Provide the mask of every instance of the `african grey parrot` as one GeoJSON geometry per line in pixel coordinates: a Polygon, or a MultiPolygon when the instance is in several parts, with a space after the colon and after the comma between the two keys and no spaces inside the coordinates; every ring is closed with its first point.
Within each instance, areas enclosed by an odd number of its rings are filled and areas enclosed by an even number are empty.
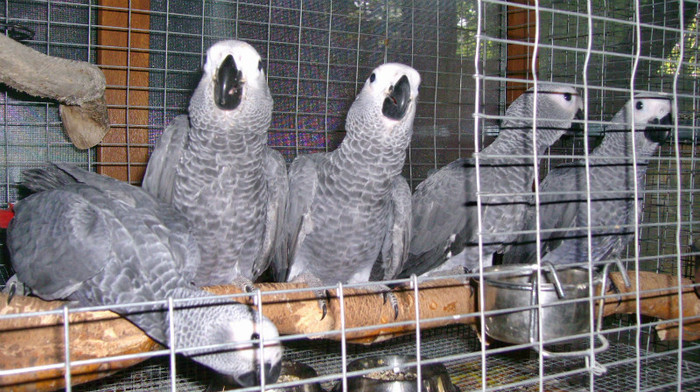
{"type": "MultiPolygon", "coordinates": [[[[463,158],[452,162],[427,178],[416,189],[412,197],[413,213],[413,228],[408,259],[399,277],[408,277],[412,274],[448,275],[478,268],[480,256],[478,245],[477,174],[474,158],[463,158]]],[[[483,243],[483,266],[491,266],[492,255],[517,236],[512,233],[520,228],[527,207],[528,197],[534,177],[533,162],[533,130],[532,125],[534,89],[530,89],[517,98],[507,109],[497,138],[479,153],[479,170],[483,243]]],[[[573,87],[545,83],[538,85],[537,94],[536,149],[539,156],[571,127],[573,119],[582,114],[582,99],[573,87]]]]}
{"type": "MultiPolygon", "coordinates": [[[[272,258],[284,248],[282,226],[288,190],[288,183],[285,163],[281,153],[266,146],[268,129],[270,124],[273,101],[268,88],[261,58],[252,46],[240,41],[229,40],[216,43],[208,50],[202,78],[190,101],[189,116],[183,115],[174,119],[161,136],[150,158],[143,182],[144,189],[172,205],[186,216],[201,250],[202,260],[195,279],[196,285],[232,284],[247,286],[268,267],[272,258]]],[[[285,257],[284,253],[279,253],[276,257],[285,257]]]]}
{"type": "MultiPolygon", "coordinates": [[[[236,380],[241,385],[259,385],[261,366],[268,382],[274,382],[280,373],[282,349],[279,343],[277,330],[272,322],[249,307],[229,300],[202,298],[211,295],[191,283],[200,260],[199,251],[185,218],[171,207],[141,189],[108,177],[67,165],[58,165],[45,169],[35,169],[24,172],[24,185],[36,193],[15,204],[15,216],[8,227],[8,243],[13,267],[20,281],[30,287],[32,292],[46,300],[67,299],[85,306],[115,305],[168,299],[195,298],[191,301],[174,303],[175,344],[178,349],[237,343],[231,348],[197,349],[184,353],[190,358],[236,380]],[[249,340],[261,337],[266,344],[262,366],[259,346],[249,340]]],[[[170,345],[168,306],[142,305],[110,308],[132,322],[158,342],[170,345]]]]}
{"type": "MultiPolygon", "coordinates": [[[[671,103],[669,99],[661,96],[640,95],[627,102],[613,118],[600,145],[589,154],[591,205],[592,261],[595,262],[619,256],[633,236],[634,224],[634,179],[636,175],[640,199],[635,205],[641,217],[641,198],[645,185],[645,176],[649,158],[670,133],[671,115],[671,103]],[[633,140],[636,149],[637,167],[633,166],[633,140]],[[634,119],[635,132],[633,139],[631,123],[634,119]]],[[[539,187],[541,255],[542,261],[555,264],[588,263],[588,255],[586,179],[585,162],[580,161],[562,165],[550,171],[539,187]]],[[[519,235],[515,245],[504,255],[504,264],[536,263],[536,235],[532,233],[519,235]]],[[[534,202],[528,212],[523,230],[536,231],[534,202]]]]}
{"type": "Polygon", "coordinates": [[[412,133],[413,120],[415,115],[420,76],[413,68],[402,64],[388,63],[375,68],[349,110],[346,120],[346,136],[338,148],[331,152],[297,156],[289,170],[290,190],[285,229],[288,237],[289,265],[276,264],[279,279],[327,284],[346,283],[359,283],[395,278],[405,260],[410,234],[410,188],[401,174],[412,133]],[[376,276],[371,276],[374,265],[378,263],[376,276]]]}

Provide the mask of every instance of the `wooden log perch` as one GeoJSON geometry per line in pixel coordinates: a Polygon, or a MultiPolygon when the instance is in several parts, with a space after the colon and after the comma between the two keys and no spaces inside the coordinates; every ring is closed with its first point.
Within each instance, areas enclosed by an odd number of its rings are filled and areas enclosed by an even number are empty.
{"type": "MultiPolygon", "coordinates": [[[[62,314],[31,317],[0,319],[0,372],[36,366],[60,364],[64,362],[64,323],[62,314]]],[[[159,346],[139,329],[125,319],[109,311],[73,313],[69,316],[70,327],[70,352],[72,361],[152,351],[159,346]]],[[[10,374],[0,376],[0,391],[51,391],[64,387],[64,367],[56,369],[10,374]]],[[[91,365],[72,367],[71,376],[73,384],[78,384],[107,376],[119,370],[140,363],[143,359],[112,361],[91,365]]],[[[0,300],[4,306],[0,307],[0,317],[10,314],[36,312],[57,309],[64,304],[59,301],[46,302],[33,297],[15,297],[7,306],[7,296],[0,293],[0,300]]]]}
{"type": "Polygon", "coordinates": [[[61,103],[59,109],[64,128],[73,144],[80,149],[90,148],[100,142],[109,129],[109,122],[104,93],[106,85],[104,74],[99,68],[86,62],[70,60],[46,55],[32,49],[4,35],[0,35],[0,82],[13,88],[31,95],[57,100],[61,103]]]}
{"type": "MultiPolygon", "coordinates": [[[[700,339],[700,300],[691,286],[693,282],[688,279],[683,279],[681,285],[685,287],[682,291],[683,295],[679,298],[678,293],[677,277],[671,275],[640,271],[640,307],[642,315],[654,317],[660,319],[673,319],[679,317],[680,299],[682,297],[682,314],[685,319],[683,325],[683,340],[690,341],[700,339]]],[[[629,271],[629,276],[631,284],[631,288],[626,288],[621,273],[615,272],[610,274],[610,278],[621,292],[619,298],[607,298],[604,310],[604,315],[619,314],[631,314],[637,312],[636,297],[637,284],[634,271],[629,271]]],[[[660,340],[673,340],[678,338],[679,332],[677,323],[660,324],[656,328],[660,340]]],[[[609,289],[606,295],[615,295],[609,289]]]]}
{"type": "MultiPolygon", "coordinates": [[[[64,356],[62,315],[13,318],[2,318],[3,315],[58,309],[64,304],[59,301],[46,302],[37,298],[16,297],[7,305],[7,296],[0,294],[0,391],[47,391],[63,387],[63,368],[41,372],[21,373],[15,371],[27,367],[64,363],[64,356]],[[2,373],[15,370],[11,375],[2,373]]],[[[309,334],[313,338],[341,339],[341,306],[336,290],[330,290],[327,316],[323,318],[316,298],[311,291],[295,292],[279,292],[306,286],[292,283],[265,283],[257,285],[262,290],[262,307],[264,314],[276,324],[281,334],[309,334]]],[[[378,294],[364,290],[344,289],[344,311],[347,342],[355,343],[371,343],[412,332],[415,328],[415,306],[413,289],[407,288],[395,290],[399,305],[399,315],[395,321],[392,307],[378,294]],[[404,321],[408,325],[390,326],[386,324],[404,321]],[[352,328],[370,326],[359,331],[352,328]]],[[[71,361],[151,351],[160,347],[131,323],[108,311],[75,313],[70,316],[70,343],[71,361]]],[[[419,292],[420,320],[445,316],[446,320],[421,322],[422,329],[458,323],[470,324],[476,322],[476,296],[470,286],[456,280],[441,280],[421,284],[419,292]]],[[[642,314],[663,319],[677,318],[679,308],[676,277],[640,271],[640,288],[644,291],[661,290],[642,294],[640,305],[642,314]]],[[[626,288],[619,273],[611,273],[611,279],[621,292],[607,291],[605,315],[636,312],[635,293],[637,285],[631,272],[632,287],[626,288]]],[[[682,336],[686,341],[700,338],[700,301],[691,287],[683,289],[682,311],[685,318],[682,336]]],[[[72,369],[72,381],[78,383],[100,378],[140,361],[136,359],[128,361],[108,361],[104,363],[72,369]]],[[[670,324],[657,327],[661,339],[677,339],[678,327],[670,324]]],[[[215,286],[206,289],[216,294],[233,294],[241,292],[234,286],[215,286]]],[[[682,285],[690,285],[690,280],[685,280],[682,285]]]]}

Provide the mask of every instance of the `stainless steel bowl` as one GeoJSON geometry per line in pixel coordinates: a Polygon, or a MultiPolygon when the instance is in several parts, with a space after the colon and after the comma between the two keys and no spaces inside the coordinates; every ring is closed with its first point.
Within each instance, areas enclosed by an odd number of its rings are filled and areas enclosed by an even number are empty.
{"type": "MultiPolygon", "coordinates": [[[[293,361],[283,361],[280,375],[276,383],[298,381],[319,376],[317,372],[309,366],[299,362],[293,361]]],[[[269,389],[265,390],[269,392],[323,392],[323,390],[318,382],[312,382],[301,385],[269,389]]]]}
{"type": "MultiPolygon", "coordinates": [[[[561,299],[556,287],[554,277],[551,272],[544,273],[541,289],[541,297],[537,298],[537,292],[535,283],[537,274],[530,265],[509,265],[507,266],[495,266],[484,269],[484,295],[485,311],[503,310],[534,305],[538,302],[542,304],[543,338],[547,340],[589,332],[590,309],[587,301],[556,305],[561,299]],[[485,274],[499,272],[503,274],[491,276],[485,274]]],[[[509,343],[516,344],[528,343],[538,337],[537,309],[506,312],[485,317],[485,326],[487,334],[493,338],[509,343]]],[[[555,270],[565,299],[587,298],[589,294],[588,271],[580,268],[555,270]]]]}
{"type": "MultiPolygon", "coordinates": [[[[415,357],[407,356],[378,356],[374,357],[355,360],[348,365],[348,372],[381,368],[388,366],[392,367],[385,370],[377,370],[360,376],[348,377],[348,391],[359,392],[418,392],[416,367],[403,365],[409,362],[415,362],[415,357]]],[[[440,364],[421,365],[422,392],[458,392],[458,390],[452,383],[444,365],[440,364]]],[[[333,392],[342,391],[342,379],[334,387],[333,392]]]]}

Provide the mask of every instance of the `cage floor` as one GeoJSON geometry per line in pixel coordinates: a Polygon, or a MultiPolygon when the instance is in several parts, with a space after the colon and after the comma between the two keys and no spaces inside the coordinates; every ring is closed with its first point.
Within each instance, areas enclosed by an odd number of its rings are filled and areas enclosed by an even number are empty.
{"type": "MultiPolygon", "coordinates": [[[[421,359],[448,357],[445,364],[455,385],[463,392],[481,389],[481,357],[478,353],[481,345],[469,326],[451,326],[423,332],[421,336],[421,359]],[[467,358],[453,358],[467,353],[474,353],[467,358]]],[[[487,355],[487,387],[492,390],[515,391],[540,391],[538,355],[532,350],[520,350],[506,353],[487,355]]],[[[129,370],[99,381],[73,388],[78,391],[170,391],[170,372],[167,358],[154,358],[129,370]]],[[[613,340],[615,336],[608,336],[611,341],[610,348],[596,356],[597,361],[607,368],[607,373],[594,378],[593,390],[618,392],[636,390],[637,368],[636,364],[637,352],[636,346],[613,340]]],[[[678,369],[677,352],[640,349],[640,391],[677,391],[678,369]]],[[[301,340],[288,343],[284,359],[302,362],[312,367],[321,375],[339,375],[342,366],[341,355],[341,346],[338,342],[301,340]]],[[[589,374],[582,358],[559,358],[543,360],[544,390],[574,392],[591,390],[589,374]]],[[[358,358],[381,354],[416,355],[416,335],[409,335],[371,346],[347,345],[348,362],[358,358]]],[[[206,380],[210,373],[186,360],[179,359],[176,374],[176,387],[178,391],[201,391],[207,388],[206,380]]],[[[682,391],[700,391],[700,345],[692,345],[685,348],[681,369],[682,391]]],[[[335,382],[328,382],[321,385],[326,390],[331,390],[335,382]]]]}

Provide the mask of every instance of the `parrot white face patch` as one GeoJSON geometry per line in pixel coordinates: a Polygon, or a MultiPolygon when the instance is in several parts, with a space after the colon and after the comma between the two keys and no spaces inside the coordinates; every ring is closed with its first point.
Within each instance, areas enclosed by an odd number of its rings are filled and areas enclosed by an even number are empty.
{"type": "MultiPolygon", "coordinates": [[[[412,68],[403,64],[395,63],[386,63],[374,69],[372,73],[366,81],[362,91],[358,96],[367,95],[375,102],[377,102],[377,107],[382,109],[382,102],[394,94],[397,85],[404,77],[408,80],[409,93],[407,105],[415,107],[418,91],[421,79],[419,73],[412,68]]],[[[402,119],[394,119],[382,116],[387,127],[389,128],[402,119]]]]}
{"type": "Polygon", "coordinates": [[[250,45],[242,41],[228,40],[218,42],[209,48],[204,66],[204,73],[213,79],[216,74],[219,67],[224,61],[227,56],[232,56],[236,66],[241,73],[241,85],[251,84],[256,87],[266,84],[263,64],[260,56],[256,50],[250,45]]]}
{"type": "Polygon", "coordinates": [[[550,99],[559,106],[560,106],[562,110],[573,115],[580,110],[583,110],[583,100],[580,94],[574,88],[567,86],[561,86],[550,90],[544,88],[538,91],[539,94],[548,93],[551,98],[550,99]]]}
{"type": "Polygon", "coordinates": [[[661,119],[670,114],[672,110],[671,101],[666,98],[661,97],[657,98],[643,98],[635,99],[633,103],[634,106],[628,109],[634,113],[635,126],[644,126],[655,119],[661,119]]]}
{"type": "Polygon", "coordinates": [[[266,363],[275,362],[280,361],[282,354],[282,349],[278,338],[279,335],[277,330],[269,320],[265,319],[258,323],[255,323],[251,320],[237,320],[228,324],[228,330],[230,334],[230,342],[240,342],[232,348],[234,350],[248,362],[253,363],[260,359],[260,343],[251,341],[258,340],[263,336],[264,354],[264,359],[266,363]]]}

